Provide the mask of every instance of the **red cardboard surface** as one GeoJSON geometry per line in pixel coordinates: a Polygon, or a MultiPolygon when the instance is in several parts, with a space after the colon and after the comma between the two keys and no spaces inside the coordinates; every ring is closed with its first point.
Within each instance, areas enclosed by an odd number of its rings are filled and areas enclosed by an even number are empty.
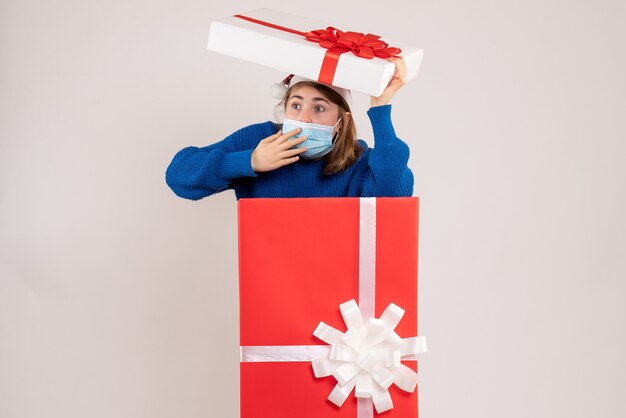
{"type": "MultiPolygon", "coordinates": [[[[304,198],[300,199],[239,199],[240,345],[245,346],[265,346],[326,344],[311,335],[322,320],[341,331],[346,331],[338,306],[351,299],[358,301],[359,245],[359,214],[360,200],[356,198],[304,198]]],[[[291,418],[356,417],[356,401],[352,394],[340,409],[325,399],[337,382],[331,377],[318,379],[314,377],[310,363],[281,362],[265,363],[241,363],[241,418],[291,418]]],[[[395,331],[403,338],[417,336],[417,252],[418,198],[377,198],[376,203],[376,318],[392,302],[407,311],[395,331]]],[[[395,408],[380,415],[391,418],[417,417],[417,391],[409,394],[391,386],[390,391],[395,408]]],[[[404,362],[414,369],[416,362],[404,362]]]]}

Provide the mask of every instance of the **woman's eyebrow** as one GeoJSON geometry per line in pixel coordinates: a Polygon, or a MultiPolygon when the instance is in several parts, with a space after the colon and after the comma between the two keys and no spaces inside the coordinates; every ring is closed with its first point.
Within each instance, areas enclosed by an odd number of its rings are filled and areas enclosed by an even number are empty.
{"type": "MultiPolygon", "coordinates": [[[[315,97],[311,99],[313,100],[311,101],[323,101],[329,104],[328,100],[322,97],[315,97]]],[[[302,96],[294,95],[292,96],[291,96],[289,100],[293,99],[297,99],[304,100],[304,99],[302,96]]]]}
{"type": "Polygon", "coordinates": [[[316,101],[323,101],[329,104],[328,100],[324,99],[326,98],[320,97],[315,97],[311,100],[316,101]]]}

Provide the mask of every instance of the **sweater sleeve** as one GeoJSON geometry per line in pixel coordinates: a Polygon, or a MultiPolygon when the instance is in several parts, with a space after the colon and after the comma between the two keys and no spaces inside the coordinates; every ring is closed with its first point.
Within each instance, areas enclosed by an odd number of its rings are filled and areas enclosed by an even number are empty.
{"type": "Polygon", "coordinates": [[[243,128],[230,135],[221,141],[205,147],[187,147],[179,151],[174,157],[166,171],[166,182],[173,192],[180,197],[192,200],[197,200],[213,194],[233,187],[233,180],[242,177],[256,177],[251,165],[251,155],[256,145],[262,138],[264,123],[243,128]]]}
{"type": "Polygon", "coordinates": [[[370,108],[367,113],[372,123],[375,144],[373,149],[369,151],[367,162],[368,167],[361,186],[361,197],[390,197],[411,196],[413,192],[414,179],[411,171],[407,165],[410,153],[408,145],[397,137],[391,121],[391,105],[384,105],[370,108]]]}

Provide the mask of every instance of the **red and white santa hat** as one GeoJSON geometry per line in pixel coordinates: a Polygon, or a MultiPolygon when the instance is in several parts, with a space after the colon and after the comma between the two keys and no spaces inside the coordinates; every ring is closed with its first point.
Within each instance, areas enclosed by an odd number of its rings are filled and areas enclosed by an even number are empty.
{"type": "Polygon", "coordinates": [[[283,99],[289,88],[294,85],[300,82],[305,81],[310,81],[318,83],[330,88],[335,91],[343,97],[350,108],[352,104],[352,99],[350,90],[345,89],[327,84],[314,80],[292,74],[291,74],[281,81],[282,82],[272,84],[270,88],[270,92],[272,96],[277,99],[283,99]]]}

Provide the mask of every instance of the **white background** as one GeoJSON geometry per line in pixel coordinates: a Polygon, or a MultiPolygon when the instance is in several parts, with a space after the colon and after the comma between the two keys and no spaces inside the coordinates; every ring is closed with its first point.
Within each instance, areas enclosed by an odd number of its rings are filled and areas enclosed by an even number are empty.
{"type": "MultiPolygon", "coordinates": [[[[232,2],[141,0],[0,1],[0,418],[93,418],[238,417],[238,332],[236,202],[231,191],[195,203],[176,198],[164,183],[164,172],[175,152],[187,145],[207,145],[248,124],[272,119],[273,102],[267,88],[285,74],[205,51],[210,20],[265,6],[326,21],[340,28],[373,32],[426,50],[420,75],[393,98],[393,117],[397,133],[411,146],[416,195],[421,197],[420,264],[420,334],[428,337],[430,351],[420,361],[420,416],[431,418],[626,417],[623,393],[625,386],[626,202],[625,133],[626,59],[624,51],[626,3],[617,0],[387,1],[381,4],[352,1],[282,2],[232,2]]],[[[360,136],[373,145],[366,109],[369,98],[355,95],[355,113],[360,136]]]]}

